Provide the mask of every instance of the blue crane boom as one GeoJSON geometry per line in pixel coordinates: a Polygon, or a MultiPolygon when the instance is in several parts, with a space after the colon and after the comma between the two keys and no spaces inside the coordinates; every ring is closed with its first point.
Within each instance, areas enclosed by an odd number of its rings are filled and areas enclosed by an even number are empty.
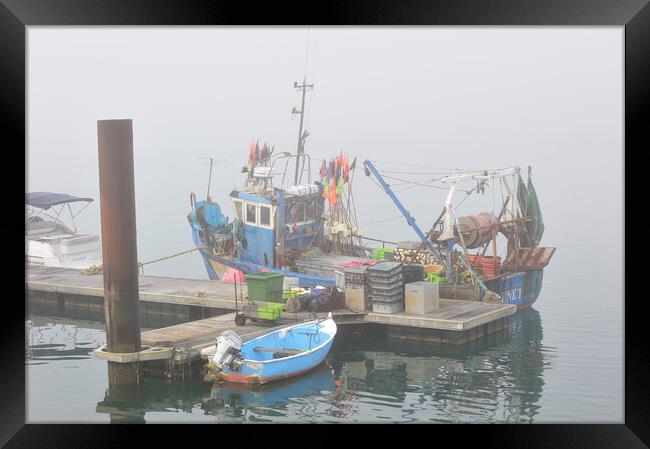
{"type": "Polygon", "coordinates": [[[421,240],[441,263],[444,259],[440,253],[431,243],[427,237],[417,225],[414,218],[411,215],[405,208],[396,196],[390,187],[376,169],[370,160],[365,160],[364,165],[375,177],[381,186],[404,216],[407,222],[413,229],[421,240]]]}
{"type": "MultiPolygon", "coordinates": [[[[431,243],[427,237],[417,225],[415,220],[402,204],[377,170],[370,160],[364,160],[364,167],[373,174],[383,189],[388,195],[406,219],[408,224],[412,227],[421,240],[440,262],[444,262],[444,259],[440,253],[431,243]]],[[[461,260],[474,280],[478,283],[479,287],[485,292],[489,292],[491,296],[496,299],[500,299],[499,295],[489,290],[476,274],[467,260],[462,255],[458,255],[461,260]]],[[[451,267],[448,265],[448,273],[451,267]]]]}

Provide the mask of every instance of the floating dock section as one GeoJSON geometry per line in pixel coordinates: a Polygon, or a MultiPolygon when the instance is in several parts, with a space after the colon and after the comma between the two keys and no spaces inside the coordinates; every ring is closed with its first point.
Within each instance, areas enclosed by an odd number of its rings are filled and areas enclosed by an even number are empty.
{"type": "MultiPolygon", "coordinates": [[[[141,315],[156,313],[173,316],[175,320],[188,322],[142,332],[141,339],[143,348],[142,352],[120,356],[126,360],[133,356],[142,363],[147,374],[182,380],[199,374],[203,361],[199,356],[200,350],[214,344],[217,335],[228,329],[235,330],[245,340],[264,334],[275,328],[248,321],[245,326],[236,326],[233,319],[236,306],[233,284],[210,280],[198,280],[140,275],[139,280],[141,315]]],[[[462,345],[489,335],[505,331],[509,328],[509,317],[517,311],[514,305],[493,304],[471,301],[440,299],[439,311],[425,315],[413,315],[402,312],[391,314],[337,310],[332,312],[341,334],[349,333],[362,336],[375,330],[384,331],[388,339],[444,345],[462,345]]],[[[26,291],[28,301],[43,305],[48,304],[63,313],[67,310],[85,308],[103,316],[103,280],[101,275],[84,275],[78,270],[62,268],[26,266],[26,291]]],[[[328,314],[321,312],[316,314],[305,312],[285,313],[276,322],[279,327],[316,317],[323,318],[328,314]]],[[[99,348],[95,353],[95,357],[108,359],[99,348]]]]}

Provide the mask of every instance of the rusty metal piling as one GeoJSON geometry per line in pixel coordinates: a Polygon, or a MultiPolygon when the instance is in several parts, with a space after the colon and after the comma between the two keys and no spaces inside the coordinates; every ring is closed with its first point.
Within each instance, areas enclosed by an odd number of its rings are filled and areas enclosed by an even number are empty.
{"type": "MultiPolygon", "coordinates": [[[[102,254],[107,351],[113,353],[133,353],[141,350],[141,342],[139,316],[139,301],[135,206],[132,120],[97,120],[98,140],[102,254]]],[[[139,363],[118,363],[108,361],[109,385],[137,385],[142,377],[139,363]]]]}

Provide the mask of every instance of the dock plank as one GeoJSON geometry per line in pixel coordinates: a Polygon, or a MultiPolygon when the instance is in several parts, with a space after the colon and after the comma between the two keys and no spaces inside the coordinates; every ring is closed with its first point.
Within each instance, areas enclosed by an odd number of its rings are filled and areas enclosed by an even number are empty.
{"type": "MultiPolygon", "coordinates": [[[[421,316],[403,313],[391,314],[383,314],[371,312],[359,313],[343,310],[333,311],[334,320],[339,324],[358,323],[369,323],[439,330],[450,330],[462,332],[511,315],[517,310],[513,305],[488,304],[476,301],[445,299],[440,299],[440,308],[436,312],[421,316]]],[[[233,284],[219,281],[140,275],[139,280],[140,300],[146,302],[196,306],[236,311],[236,304],[233,284]]],[[[82,275],[80,270],[61,268],[28,266],[26,270],[26,286],[29,290],[60,293],[66,295],[81,295],[103,297],[103,275],[82,275]]],[[[155,342],[166,341],[185,344],[189,342],[203,344],[207,341],[213,342],[216,335],[226,329],[236,329],[238,333],[267,331],[271,328],[261,328],[256,324],[248,322],[246,326],[240,327],[234,325],[234,313],[233,313],[142,333],[144,344],[156,344],[155,342]]],[[[313,314],[308,312],[290,313],[284,312],[279,323],[290,323],[311,318],[313,314]]],[[[319,313],[317,317],[322,318],[327,314],[319,313]]]]}
{"type": "Polygon", "coordinates": [[[235,313],[218,316],[148,331],[142,333],[141,338],[142,344],[147,346],[156,345],[161,341],[168,342],[169,346],[191,343],[198,343],[213,344],[218,334],[228,329],[237,331],[240,336],[244,337],[250,334],[261,330],[268,332],[270,328],[248,323],[244,326],[237,326],[234,321],[235,313]]]}
{"type": "MultiPolygon", "coordinates": [[[[220,308],[234,310],[235,305],[234,285],[230,283],[212,280],[197,280],[156,276],[140,275],[138,280],[141,301],[220,308]]],[[[26,287],[32,290],[77,295],[103,297],[103,278],[102,274],[90,275],[83,275],[80,270],[62,268],[29,266],[26,270],[26,287]]]]}
{"type": "Polygon", "coordinates": [[[516,310],[516,306],[504,304],[488,304],[472,301],[440,299],[440,307],[439,311],[420,316],[406,313],[387,314],[375,313],[368,313],[364,319],[373,323],[431,329],[465,331],[489,322],[512,315],[516,310]]]}

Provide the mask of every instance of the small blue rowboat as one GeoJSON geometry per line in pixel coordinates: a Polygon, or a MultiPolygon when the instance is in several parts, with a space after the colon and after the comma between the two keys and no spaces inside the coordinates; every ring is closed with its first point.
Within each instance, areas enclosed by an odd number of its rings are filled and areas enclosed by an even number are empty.
{"type": "Polygon", "coordinates": [[[216,350],[211,365],[217,368],[217,380],[247,384],[264,384],[272,381],[296,376],[306,372],[320,365],[330,350],[338,328],[329,313],[328,319],[311,321],[279,329],[241,344],[237,342],[238,336],[231,334],[225,338],[223,334],[218,338],[216,350]]]}

